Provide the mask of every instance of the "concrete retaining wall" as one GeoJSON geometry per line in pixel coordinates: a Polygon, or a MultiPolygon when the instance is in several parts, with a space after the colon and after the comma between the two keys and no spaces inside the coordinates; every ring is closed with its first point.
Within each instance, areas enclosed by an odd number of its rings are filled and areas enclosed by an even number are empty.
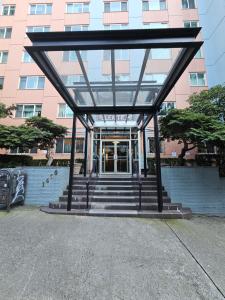
{"type": "Polygon", "coordinates": [[[185,167],[162,167],[162,176],[163,184],[173,202],[178,202],[182,203],[184,207],[190,207],[194,213],[199,213],[219,215],[225,215],[225,178],[219,178],[218,172],[218,168],[208,167],[195,167],[191,168],[185,167]]]}
{"type": "Polygon", "coordinates": [[[40,205],[47,205],[51,201],[57,201],[68,184],[69,176],[69,167],[25,167],[22,169],[26,172],[27,176],[26,194],[25,199],[25,204],[35,205],[39,206],[40,205]]]}

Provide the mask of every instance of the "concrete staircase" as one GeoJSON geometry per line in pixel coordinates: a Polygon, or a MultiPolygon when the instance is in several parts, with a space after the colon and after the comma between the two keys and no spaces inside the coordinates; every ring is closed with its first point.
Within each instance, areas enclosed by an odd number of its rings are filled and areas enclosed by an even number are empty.
{"type": "Polygon", "coordinates": [[[50,213],[86,215],[99,216],[122,216],[127,217],[131,216],[142,217],[173,218],[191,218],[191,211],[188,209],[184,209],[181,204],[172,203],[163,187],[163,196],[164,208],[162,213],[158,213],[157,194],[156,177],[152,176],[147,178],[142,178],[142,192],[141,190],[142,207],[139,211],[139,184],[137,178],[133,177],[110,176],[104,177],[95,177],[91,179],[89,187],[89,209],[86,209],[87,193],[86,183],[88,179],[83,177],[75,177],[73,181],[73,191],[72,210],[69,212],[66,211],[68,194],[68,189],[64,191],[58,202],[50,202],[48,207],[42,207],[41,210],[50,213]]]}

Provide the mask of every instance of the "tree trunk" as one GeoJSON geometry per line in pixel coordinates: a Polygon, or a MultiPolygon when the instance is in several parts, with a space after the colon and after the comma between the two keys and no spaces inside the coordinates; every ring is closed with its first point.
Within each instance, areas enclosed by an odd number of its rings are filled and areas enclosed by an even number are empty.
{"type": "Polygon", "coordinates": [[[188,148],[188,143],[184,141],[183,142],[184,146],[181,151],[180,155],[178,157],[179,161],[181,166],[184,166],[185,164],[185,160],[184,158],[186,154],[186,152],[191,150],[197,147],[195,146],[191,146],[193,147],[188,148]]]}
{"type": "Polygon", "coordinates": [[[51,166],[51,165],[53,161],[53,156],[51,152],[51,148],[49,147],[48,146],[46,155],[47,161],[46,167],[47,166],[51,166]]]}

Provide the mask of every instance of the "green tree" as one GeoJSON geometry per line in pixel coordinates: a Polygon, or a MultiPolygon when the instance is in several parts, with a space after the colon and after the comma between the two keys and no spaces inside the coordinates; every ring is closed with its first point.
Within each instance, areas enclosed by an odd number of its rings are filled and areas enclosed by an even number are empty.
{"type": "Polygon", "coordinates": [[[160,132],[163,139],[170,139],[174,141],[178,141],[178,144],[182,144],[183,147],[179,156],[181,165],[185,164],[184,163],[184,157],[187,151],[189,151],[197,147],[202,141],[202,137],[194,130],[198,130],[208,128],[209,124],[211,124],[211,118],[201,113],[194,112],[189,109],[173,109],[168,112],[168,114],[160,119],[160,132]]]}
{"type": "Polygon", "coordinates": [[[10,126],[0,125],[0,148],[11,149],[19,147],[28,148],[34,148],[32,147],[38,146],[39,140],[43,139],[43,133],[41,130],[23,125],[17,127],[15,126],[10,126]]]}
{"type": "Polygon", "coordinates": [[[212,116],[221,120],[221,116],[225,114],[225,86],[217,85],[217,86],[210,88],[212,89],[202,91],[198,94],[194,94],[189,97],[188,101],[190,105],[190,108],[193,112],[202,113],[208,116],[212,116]]]}
{"type": "Polygon", "coordinates": [[[51,153],[54,146],[57,138],[63,137],[65,136],[67,132],[67,128],[63,126],[55,124],[53,121],[48,119],[48,118],[37,116],[36,116],[26,120],[25,124],[26,123],[27,127],[29,127],[40,130],[42,132],[43,136],[39,141],[38,145],[39,149],[44,150],[46,150],[46,157],[48,160],[47,165],[51,165],[52,161],[53,161],[53,157],[51,153]]]}
{"type": "Polygon", "coordinates": [[[2,118],[11,117],[13,113],[13,110],[15,110],[15,106],[14,105],[7,107],[6,106],[4,103],[0,103],[0,118],[2,118]]]}

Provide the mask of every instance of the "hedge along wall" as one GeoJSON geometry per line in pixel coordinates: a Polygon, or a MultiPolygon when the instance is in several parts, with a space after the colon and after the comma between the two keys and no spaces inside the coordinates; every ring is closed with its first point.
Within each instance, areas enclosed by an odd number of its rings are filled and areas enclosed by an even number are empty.
{"type": "Polygon", "coordinates": [[[27,181],[25,199],[25,204],[32,205],[36,205],[38,206],[43,205],[47,205],[51,201],[58,201],[59,198],[68,184],[69,178],[69,167],[24,167],[22,168],[27,175],[27,181]]]}
{"type": "Polygon", "coordinates": [[[163,184],[168,193],[171,198],[172,202],[182,203],[184,207],[188,207],[192,209],[193,213],[206,214],[221,215],[225,216],[225,178],[220,178],[218,174],[218,168],[208,167],[162,167],[162,178],[163,184]]]}

